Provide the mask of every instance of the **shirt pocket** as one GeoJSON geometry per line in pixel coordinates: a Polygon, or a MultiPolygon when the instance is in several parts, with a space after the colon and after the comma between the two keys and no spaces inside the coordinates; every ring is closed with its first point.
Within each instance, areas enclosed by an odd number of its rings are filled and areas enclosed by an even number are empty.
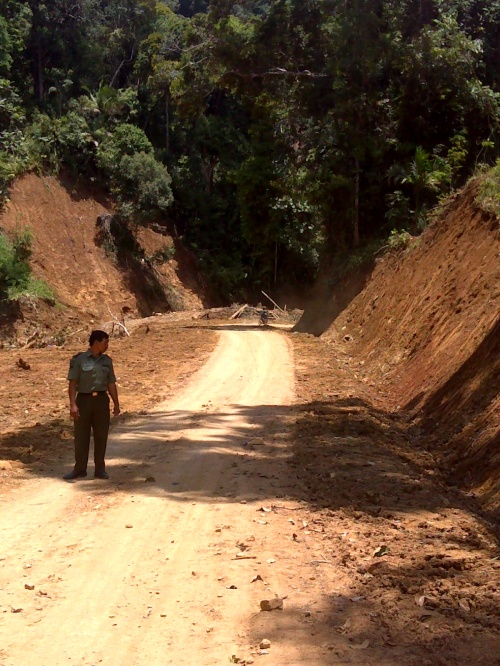
{"type": "Polygon", "coordinates": [[[110,370],[109,366],[105,365],[100,365],[98,368],[97,376],[100,382],[101,383],[105,385],[109,384],[109,374],[110,370]]]}
{"type": "Polygon", "coordinates": [[[81,366],[82,371],[85,372],[92,372],[94,369],[94,365],[90,362],[83,362],[81,366]]]}

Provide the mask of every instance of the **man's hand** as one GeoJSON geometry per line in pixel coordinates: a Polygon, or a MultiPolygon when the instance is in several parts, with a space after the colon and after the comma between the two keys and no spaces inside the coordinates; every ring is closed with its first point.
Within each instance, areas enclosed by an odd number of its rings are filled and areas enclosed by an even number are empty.
{"type": "Polygon", "coordinates": [[[108,391],[111,398],[113,402],[113,416],[117,416],[120,414],[120,410],[118,394],[116,383],[109,383],[108,386],[108,391]]]}
{"type": "Polygon", "coordinates": [[[79,409],[77,405],[76,404],[72,404],[71,406],[70,404],[70,418],[71,418],[76,421],[79,417],[79,409]]]}

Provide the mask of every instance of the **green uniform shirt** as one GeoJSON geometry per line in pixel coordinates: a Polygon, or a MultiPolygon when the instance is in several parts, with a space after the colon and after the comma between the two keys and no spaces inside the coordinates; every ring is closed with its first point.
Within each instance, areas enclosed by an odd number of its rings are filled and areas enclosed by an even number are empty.
{"type": "Polygon", "coordinates": [[[109,384],[116,382],[116,378],[114,373],[112,359],[107,355],[102,353],[99,357],[94,357],[90,349],[85,352],[79,353],[71,358],[68,376],[68,380],[73,380],[77,382],[77,392],[82,393],[90,393],[96,391],[106,391],[109,384]]]}

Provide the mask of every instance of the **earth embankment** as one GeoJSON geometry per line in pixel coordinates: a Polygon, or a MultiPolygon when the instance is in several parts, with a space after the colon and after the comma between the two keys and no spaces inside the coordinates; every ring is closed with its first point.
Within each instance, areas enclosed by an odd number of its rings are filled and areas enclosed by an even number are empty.
{"type": "Polygon", "coordinates": [[[103,226],[109,228],[114,210],[113,201],[92,184],[30,173],[16,180],[11,188],[9,200],[0,216],[0,228],[11,237],[17,230],[28,229],[32,236],[31,266],[35,276],[45,281],[54,292],[59,306],[48,311],[28,303],[11,327],[12,333],[32,332],[38,324],[54,330],[71,324],[75,328],[82,323],[89,325],[96,321],[113,321],[113,317],[146,317],[155,312],[202,309],[208,301],[207,287],[193,257],[160,226],[138,228],[133,232],[117,228],[115,236],[103,234],[103,226]]]}
{"type": "MultiPolygon", "coordinates": [[[[379,259],[369,280],[351,302],[322,327],[322,337],[336,345],[355,361],[357,376],[376,387],[391,410],[405,416],[413,441],[424,445],[436,454],[436,461],[449,471],[454,481],[482,498],[485,505],[494,510],[500,505],[500,314],[500,236],[498,218],[482,211],[476,202],[478,183],[472,183],[450,203],[444,212],[422,236],[413,240],[406,248],[391,252],[379,259]]],[[[325,307],[314,306],[303,315],[311,320],[324,317],[325,307]]]]}

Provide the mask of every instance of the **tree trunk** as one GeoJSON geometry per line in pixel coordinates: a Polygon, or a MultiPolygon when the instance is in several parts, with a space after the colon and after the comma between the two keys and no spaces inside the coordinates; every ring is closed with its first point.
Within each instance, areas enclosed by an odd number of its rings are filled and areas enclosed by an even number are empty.
{"type": "Polygon", "coordinates": [[[170,116],[169,109],[170,95],[168,90],[166,91],[165,106],[165,121],[166,125],[165,130],[165,146],[168,153],[170,150],[170,116]]]}
{"type": "Polygon", "coordinates": [[[213,190],[213,186],[214,176],[215,170],[219,161],[217,158],[212,157],[212,159],[201,159],[201,169],[206,182],[206,192],[209,196],[213,190]]]}
{"type": "Polygon", "coordinates": [[[276,286],[277,281],[278,263],[278,241],[276,241],[275,243],[275,247],[274,268],[274,285],[276,286]]]}
{"type": "Polygon", "coordinates": [[[360,243],[359,230],[359,203],[360,181],[360,171],[359,160],[357,157],[355,160],[355,166],[356,170],[355,177],[354,207],[353,224],[353,241],[354,247],[358,247],[360,243]]]}
{"type": "Polygon", "coordinates": [[[43,101],[44,93],[44,78],[43,55],[43,51],[42,38],[40,32],[37,36],[36,59],[35,84],[35,89],[38,100],[41,102],[43,101]]]}

